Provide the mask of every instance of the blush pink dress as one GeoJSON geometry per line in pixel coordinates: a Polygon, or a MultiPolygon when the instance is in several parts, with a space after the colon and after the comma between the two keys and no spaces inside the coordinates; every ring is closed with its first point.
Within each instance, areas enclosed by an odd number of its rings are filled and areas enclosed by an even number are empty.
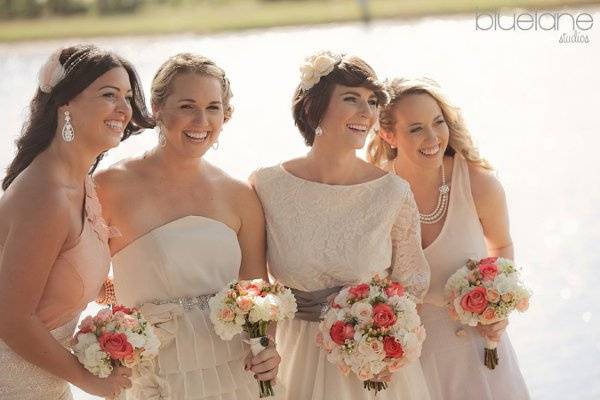
{"type": "MultiPolygon", "coordinates": [[[[103,283],[109,273],[110,255],[108,244],[108,237],[117,233],[107,226],[101,216],[101,209],[95,191],[92,179],[88,175],[85,182],[85,200],[83,229],[75,245],[59,254],[49,274],[36,314],[56,339],[63,345],[72,337],[80,314],[90,302],[97,298],[103,283]]],[[[0,338],[0,400],[60,400],[73,399],[67,382],[26,361],[13,351],[0,338]]],[[[0,258],[3,249],[0,243],[0,258]]]]}
{"type": "Polygon", "coordinates": [[[479,259],[488,256],[482,228],[471,193],[467,161],[460,155],[455,155],[449,203],[446,220],[439,235],[424,251],[431,270],[431,278],[429,290],[425,296],[421,314],[427,335],[422,351],[421,362],[432,400],[522,400],[529,399],[529,393],[519,367],[517,358],[506,332],[503,336],[498,346],[499,364],[493,371],[484,366],[484,341],[475,328],[465,327],[449,317],[445,308],[444,295],[444,287],[447,279],[470,259],[479,259]],[[463,336],[456,335],[462,328],[466,334],[463,336]]]}

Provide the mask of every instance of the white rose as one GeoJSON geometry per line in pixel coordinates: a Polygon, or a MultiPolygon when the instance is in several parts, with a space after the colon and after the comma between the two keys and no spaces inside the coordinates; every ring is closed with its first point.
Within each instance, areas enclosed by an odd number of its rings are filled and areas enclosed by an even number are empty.
{"type": "Polygon", "coordinates": [[[350,311],[352,315],[358,319],[359,323],[364,324],[370,321],[372,317],[372,307],[370,304],[363,302],[358,302],[353,304],[350,311]]]}
{"type": "Polygon", "coordinates": [[[328,55],[324,54],[316,57],[312,63],[316,72],[320,76],[324,76],[328,74],[333,70],[336,60],[328,55]]]}
{"type": "Polygon", "coordinates": [[[128,342],[136,349],[138,349],[144,347],[146,341],[146,337],[144,335],[140,334],[130,331],[126,331],[124,332],[127,337],[128,342]]]}

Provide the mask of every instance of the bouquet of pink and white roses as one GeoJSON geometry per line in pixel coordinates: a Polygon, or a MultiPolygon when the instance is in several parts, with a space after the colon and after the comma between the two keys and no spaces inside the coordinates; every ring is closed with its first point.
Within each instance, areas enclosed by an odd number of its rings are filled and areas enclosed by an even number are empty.
{"type": "Polygon", "coordinates": [[[137,309],[115,305],[110,308],[101,309],[94,317],[88,316],[82,320],[76,333],[71,342],[71,348],[74,354],[87,370],[98,377],[105,378],[109,376],[115,366],[121,365],[130,368],[151,360],[158,355],[160,343],[151,326],[137,309]]]}
{"type": "MultiPolygon", "coordinates": [[[[267,332],[270,322],[279,321],[293,318],[297,310],[296,301],[290,290],[276,282],[271,284],[261,279],[253,280],[241,280],[232,282],[209,300],[210,318],[218,335],[224,340],[230,340],[236,335],[244,331],[248,334],[250,346],[253,355],[256,355],[268,346],[269,342],[267,332]]],[[[260,397],[274,396],[274,392],[270,381],[259,381],[260,389],[260,397]]]]}
{"type": "Polygon", "coordinates": [[[387,383],[374,381],[379,374],[392,373],[420,357],[421,349],[426,334],[416,310],[416,305],[412,296],[406,293],[402,285],[387,278],[383,279],[376,276],[370,282],[344,288],[333,299],[320,324],[317,336],[317,345],[326,351],[329,362],[336,364],[339,370],[346,375],[352,370],[368,390],[374,389],[376,393],[387,388],[387,383]]]}
{"type": "MultiPolygon", "coordinates": [[[[511,260],[497,257],[490,257],[478,261],[470,260],[449,278],[445,286],[445,293],[449,313],[452,318],[468,326],[487,325],[504,320],[515,309],[522,313],[528,309],[531,292],[525,287],[520,278],[519,270],[511,260]]],[[[497,343],[486,338],[484,363],[488,368],[493,369],[498,365],[497,343]]]]}

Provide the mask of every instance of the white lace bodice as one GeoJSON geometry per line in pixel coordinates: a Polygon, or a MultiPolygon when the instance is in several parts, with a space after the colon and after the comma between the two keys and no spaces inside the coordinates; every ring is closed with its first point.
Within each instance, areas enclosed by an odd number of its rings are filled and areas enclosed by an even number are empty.
{"type": "Polygon", "coordinates": [[[251,178],[264,208],[267,225],[268,260],[270,273],[285,285],[306,291],[313,291],[336,286],[368,281],[375,274],[385,275],[389,274],[406,285],[408,290],[421,299],[428,287],[429,269],[420,245],[420,229],[417,210],[412,193],[407,182],[392,174],[361,184],[353,185],[328,185],[297,178],[278,165],[256,171],[251,178]]]}

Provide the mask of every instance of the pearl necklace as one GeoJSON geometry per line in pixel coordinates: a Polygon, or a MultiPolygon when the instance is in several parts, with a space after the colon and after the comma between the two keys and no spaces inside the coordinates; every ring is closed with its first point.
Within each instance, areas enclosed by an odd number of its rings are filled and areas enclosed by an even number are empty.
{"type": "MultiPolygon", "coordinates": [[[[421,214],[419,211],[419,219],[422,224],[434,224],[440,221],[444,217],[446,213],[448,208],[449,198],[449,194],[450,188],[446,183],[444,166],[442,161],[441,167],[442,175],[442,183],[438,189],[439,193],[436,207],[432,213],[426,214],[421,214]]],[[[392,162],[392,169],[395,175],[399,175],[396,171],[395,164],[396,163],[392,162]]]]}

